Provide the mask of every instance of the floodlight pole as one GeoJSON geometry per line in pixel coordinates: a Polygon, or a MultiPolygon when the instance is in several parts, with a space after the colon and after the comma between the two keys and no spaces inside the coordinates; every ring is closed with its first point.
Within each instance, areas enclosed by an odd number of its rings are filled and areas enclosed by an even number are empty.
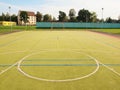
{"type": "Polygon", "coordinates": [[[102,8],[102,16],[101,21],[102,19],[101,24],[101,30],[103,27],[103,23],[104,21],[103,16],[103,12],[104,8],[102,8]]]}
{"type": "Polygon", "coordinates": [[[10,27],[12,33],[12,27],[11,16],[11,7],[9,5],[9,11],[10,19],[10,23],[11,29],[10,27]]]}
{"type": "Polygon", "coordinates": [[[102,24],[104,19],[103,18],[103,12],[104,8],[102,8],[102,24]]]}

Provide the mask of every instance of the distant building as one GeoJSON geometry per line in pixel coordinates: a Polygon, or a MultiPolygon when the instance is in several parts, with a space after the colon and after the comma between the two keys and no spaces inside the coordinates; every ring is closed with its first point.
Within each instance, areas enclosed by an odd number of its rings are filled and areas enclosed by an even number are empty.
{"type": "Polygon", "coordinates": [[[0,21],[0,26],[16,26],[16,22],[4,21],[0,21]]]}
{"type": "MultiPolygon", "coordinates": [[[[28,15],[28,22],[26,24],[28,25],[36,25],[36,16],[34,12],[30,11],[26,11],[28,15]]],[[[20,13],[23,11],[19,11],[18,14],[18,25],[25,25],[25,24],[24,22],[20,20],[20,13]]]]}

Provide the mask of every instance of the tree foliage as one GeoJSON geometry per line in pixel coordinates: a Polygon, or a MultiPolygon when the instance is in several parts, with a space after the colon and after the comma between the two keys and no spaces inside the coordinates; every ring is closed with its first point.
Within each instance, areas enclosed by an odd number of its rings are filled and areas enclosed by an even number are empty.
{"type": "Polygon", "coordinates": [[[81,22],[90,22],[91,20],[91,14],[88,10],[82,9],[78,12],[77,20],[81,22]]]}
{"type": "Polygon", "coordinates": [[[65,12],[61,11],[59,11],[59,20],[60,22],[64,22],[67,21],[67,17],[65,12]]]}
{"type": "Polygon", "coordinates": [[[2,15],[0,17],[0,21],[11,21],[9,20],[16,22],[17,22],[17,16],[14,14],[10,16],[9,13],[4,14],[3,12],[2,15]],[[11,19],[10,20],[10,18],[11,18],[11,19]]]}
{"type": "Polygon", "coordinates": [[[69,19],[70,22],[75,22],[76,20],[76,11],[74,9],[70,9],[69,12],[70,21],[69,19]]]}
{"type": "Polygon", "coordinates": [[[11,17],[11,21],[16,22],[17,22],[17,17],[14,13],[11,17]]]}
{"type": "Polygon", "coordinates": [[[107,24],[108,23],[112,23],[112,19],[109,17],[107,18],[106,19],[107,24]]]}
{"type": "Polygon", "coordinates": [[[2,15],[0,17],[0,21],[5,21],[5,18],[6,16],[3,12],[2,15]]]}
{"type": "Polygon", "coordinates": [[[96,12],[92,12],[91,14],[91,18],[90,16],[91,20],[89,21],[94,22],[98,22],[97,16],[96,12]]]}
{"type": "MultiPolygon", "coordinates": [[[[65,12],[61,11],[59,11],[58,21],[54,16],[52,19],[52,16],[48,14],[46,14],[43,16],[41,12],[40,14],[39,10],[36,14],[36,21],[39,22],[43,21],[46,22],[51,22],[49,21],[58,22],[68,22],[66,21],[73,22],[102,22],[102,20],[98,19],[97,16],[96,12],[90,12],[90,11],[85,9],[81,9],[78,11],[78,15],[76,17],[76,13],[75,9],[70,9],[69,12],[68,17],[65,12]]],[[[8,13],[2,13],[2,15],[0,15],[0,21],[11,21],[9,20],[16,22],[17,22],[17,16],[15,14],[11,15],[8,13]]],[[[29,22],[28,21],[28,17],[29,18],[26,11],[21,11],[20,16],[20,20],[24,22],[25,23],[29,22]]],[[[103,22],[112,23],[120,23],[120,17],[119,15],[118,19],[112,19],[111,17],[105,18],[107,19],[103,22]]]]}
{"type": "Polygon", "coordinates": [[[49,22],[52,21],[52,16],[48,14],[45,14],[43,18],[44,23],[45,22],[49,22]]]}
{"type": "Polygon", "coordinates": [[[41,22],[42,21],[42,17],[43,17],[41,13],[39,12],[37,12],[36,16],[36,20],[37,22],[41,22]]]}
{"type": "Polygon", "coordinates": [[[7,11],[5,18],[6,21],[10,21],[10,16],[8,12],[7,11]]]}
{"type": "Polygon", "coordinates": [[[112,17],[107,17],[105,21],[107,23],[119,23],[119,18],[118,20],[114,19],[110,18],[112,17]]]}
{"type": "Polygon", "coordinates": [[[28,21],[28,17],[29,19],[27,12],[25,11],[21,11],[20,16],[20,20],[22,21],[26,24],[28,21]]]}
{"type": "Polygon", "coordinates": [[[54,22],[56,22],[57,21],[55,17],[53,17],[52,20],[54,22]]]}
{"type": "Polygon", "coordinates": [[[120,14],[118,17],[118,23],[120,23],[120,14]]]}

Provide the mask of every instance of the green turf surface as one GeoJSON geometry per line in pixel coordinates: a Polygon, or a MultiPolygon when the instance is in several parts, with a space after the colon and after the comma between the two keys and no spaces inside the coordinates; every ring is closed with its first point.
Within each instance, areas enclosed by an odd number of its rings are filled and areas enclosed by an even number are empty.
{"type": "Polygon", "coordinates": [[[97,33],[88,31],[71,31],[63,30],[65,31],[60,30],[60,31],[55,30],[51,31],[51,30],[44,31],[39,30],[41,31],[25,31],[9,34],[1,35],[0,38],[0,90],[55,90],[120,90],[120,84],[119,86],[120,80],[120,40],[119,38],[115,38],[97,33]],[[45,79],[49,81],[41,80],[37,80],[26,76],[18,70],[18,62],[20,65],[20,69],[26,73],[27,74],[34,77],[45,79]],[[60,82],[56,82],[59,80],[67,80],[69,79],[77,79],[75,80],[67,81],[60,82]],[[50,82],[49,80],[55,80],[55,82],[50,82]],[[97,63],[98,61],[99,65],[98,67],[97,63]]]}

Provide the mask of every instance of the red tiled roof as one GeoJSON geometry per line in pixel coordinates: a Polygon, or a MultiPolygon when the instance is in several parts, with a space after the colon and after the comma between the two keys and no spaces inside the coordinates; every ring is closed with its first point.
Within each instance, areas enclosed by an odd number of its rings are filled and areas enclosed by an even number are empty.
{"type": "Polygon", "coordinates": [[[35,13],[33,12],[27,11],[28,16],[35,16],[35,13]]]}
{"type": "MultiPolygon", "coordinates": [[[[31,11],[24,11],[27,12],[28,16],[35,16],[35,13],[31,11]]],[[[20,12],[22,12],[21,10],[20,12]]]]}

